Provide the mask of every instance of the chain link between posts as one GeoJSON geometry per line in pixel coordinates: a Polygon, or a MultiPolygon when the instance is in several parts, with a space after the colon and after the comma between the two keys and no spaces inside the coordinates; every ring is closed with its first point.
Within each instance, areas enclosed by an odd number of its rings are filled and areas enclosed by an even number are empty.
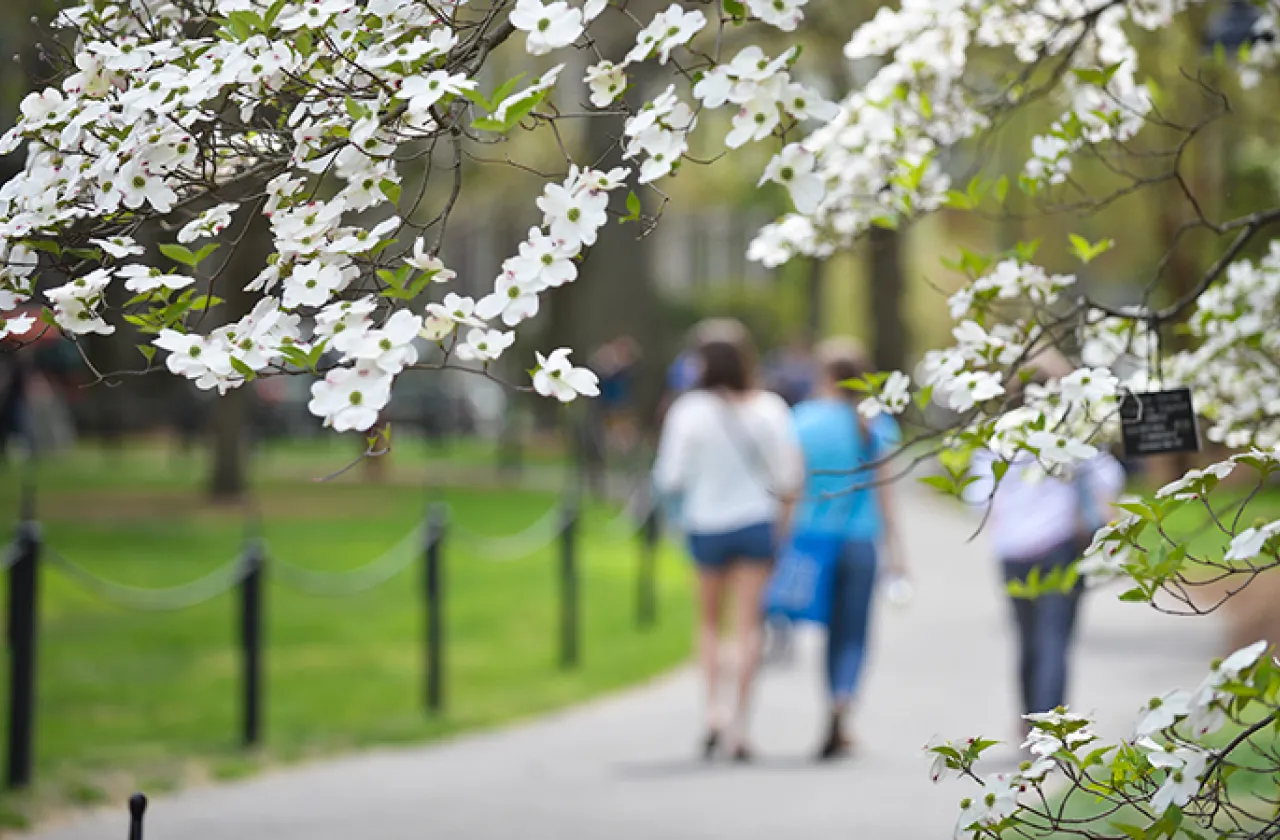
{"type": "MultiPolygon", "coordinates": [[[[189,583],[163,588],[138,587],[109,581],[44,545],[45,556],[53,565],[86,590],[108,602],[127,609],[158,612],[182,610],[212,600],[240,584],[257,563],[267,563],[273,578],[283,585],[308,595],[335,598],[354,596],[374,589],[394,579],[417,559],[426,537],[427,523],[421,522],[379,557],[355,569],[339,571],[319,571],[303,567],[271,554],[245,551],[233,561],[189,583]]],[[[457,523],[447,505],[450,536],[465,542],[468,548],[487,562],[515,562],[547,549],[562,536],[567,525],[566,508],[556,504],[521,532],[495,537],[475,532],[457,523]]],[[[646,475],[635,486],[620,512],[602,525],[608,534],[624,538],[635,536],[655,512],[657,501],[646,475]]],[[[0,553],[0,572],[12,566],[19,559],[21,548],[15,540],[0,553]]]]}
{"type": "Polygon", "coordinates": [[[450,515],[450,536],[463,541],[485,561],[494,562],[512,562],[525,558],[543,550],[554,543],[563,532],[565,523],[564,509],[560,506],[554,506],[523,530],[509,535],[492,537],[470,530],[456,522],[450,515]]]}
{"type": "Polygon", "coordinates": [[[121,584],[105,579],[77,564],[47,545],[42,547],[42,557],[83,588],[105,601],[119,607],[141,611],[162,612],[183,610],[209,601],[233,589],[252,571],[256,562],[250,553],[244,552],[234,560],[191,582],[163,588],[138,587],[121,584]]]}
{"type": "Polygon", "coordinates": [[[343,571],[318,571],[293,564],[269,553],[269,569],[272,577],[283,585],[308,595],[335,598],[354,596],[374,589],[395,578],[417,559],[426,534],[426,523],[419,523],[398,542],[379,557],[357,568],[343,571]]]}
{"type": "Polygon", "coordinates": [[[657,508],[657,498],[646,474],[629,495],[620,512],[606,523],[604,527],[612,535],[616,535],[622,538],[631,538],[641,531],[649,517],[654,514],[657,508]]]}

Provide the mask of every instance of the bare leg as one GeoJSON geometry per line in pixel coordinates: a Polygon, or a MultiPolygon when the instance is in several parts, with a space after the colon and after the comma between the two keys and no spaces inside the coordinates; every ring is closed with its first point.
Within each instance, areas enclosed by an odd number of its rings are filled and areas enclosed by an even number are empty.
{"type": "Polygon", "coordinates": [[[771,576],[772,568],[767,564],[756,562],[736,562],[730,573],[735,602],[734,638],[738,656],[737,694],[733,736],[735,747],[745,747],[751,696],[762,653],[763,621],[761,606],[763,593],[771,576]]]}
{"type": "Polygon", "coordinates": [[[728,581],[727,571],[719,569],[698,569],[699,593],[699,613],[697,623],[697,644],[706,693],[706,721],[708,729],[712,732],[718,731],[723,724],[719,699],[719,640],[722,609],[728,581]]]}

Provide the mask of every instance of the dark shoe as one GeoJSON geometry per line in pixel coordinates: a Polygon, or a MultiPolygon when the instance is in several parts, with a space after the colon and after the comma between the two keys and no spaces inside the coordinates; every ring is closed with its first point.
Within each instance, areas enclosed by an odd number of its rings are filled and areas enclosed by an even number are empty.
{"type": "Polygon", "coordinates": [[[848,757],[853,751],[853,741],[845,734],[839,717],[833,717],[826,740],[820,748],[816,757],[818,761],[832,761],[848,757]]]}
{"type": "Polygon", "coordinates": [[[846,738],[838,736],[827,739],[820,749],[817,755],[817,760],[821,762],[832,761],[847,758],[853,754],[853,742],[846,738]]]}
{"type": "Polygon", "coordinates": [[[703,743],[703,759],[709,761],[713,759],[719,745],[720,737],[720,731],[711,728],[707,733],[703,743]]]}
{"type": "Polygon", "coordinates": [[[735,763],[744,764],[749,763],[753,761],[753,756],[750,750],[744,745],[740,745],[733,750],[732,759],[735,763]]]}

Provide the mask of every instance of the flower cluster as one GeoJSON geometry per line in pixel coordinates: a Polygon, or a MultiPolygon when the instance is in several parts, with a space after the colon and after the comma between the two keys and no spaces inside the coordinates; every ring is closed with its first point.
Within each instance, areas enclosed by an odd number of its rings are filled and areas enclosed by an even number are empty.
{"type": "Polygon", "coordinates": [[[925,747],[934,783],[953,775],[965,774],[979,782],[980,790],[962,801],[955,837],[1051,836],[1063,815],[1048,804],[1044,789],[1051,779],[1086,790],[1110,811],[1127,806],[1160,818],[1176,808],[1178,821],[1194,819],[1203,828],[1210,828],[1222,805],[1215,801],[1223,778],[1251,763],[1243,756],[1255,749],[1243,736],[1222,748],[1205,742],[1230,721],[1240,726],[1246,720],[1270,723],[1277,714],[1273,681],[1280,667],[1268,653],[1268,644],[1260,640],[1217,662],[1195,690],[1170,692],[1150,700],[1138,713],[1130,740],[1105,744],[1094,729],[1092,719],[1064,708],[1024,716],[1029,731],[1021,748],[1031,755],[1016,771],[978,776],[974,768],[995,742],[981,739],[953,742],[934,739],[925,747]],[[1251,705],[1255,707],[1252,716],[1243,713],[1251,705]]]}
{"type": "Polygon", "coordinates": [[[951,181],[937,160],[948,148],[990,126],[993,114],[1014,104],[1026,73],[1011,67],[1006,95],[985,98],[976,91],[992,85],[989,77],[969,78],[970,53],[980,49],[1009,49],[1020,64],[1063,63],[1052,72],[1070,109],[1043,134],[1033,139],[1024,178],[1031,191],[1063,183],[1071,173],[1071,156],[1085,146],[1130,138],[1140,129],[1151,109],[1150,93],[1138,81],[1138,60],[1125,28],[1129,23],[1150,31],[1168,26],[1185,2],[1095,4],[1052,0],[1031,3],[1006,0],[959,0],[943,3],[926,0],[904,0],[899,9],[880,8],[875,17],[855,31],[844,51],[849,60],[878,59],[881,67],[864,87],[850,94],[830,120],[800,143],[814,158],[814,171],[825,192],[816,202],[805,189],[794,213],[810,222],[800,226],[791,215],[760,230],[751,256],[767,265],[778,265],[797,255],[824,256],[834,243],[846,244],[875,224],[897,224],[900,219],[942,207],[951,181]]]}
{"type": "Polygon", "coordinates": [[[1271,242],[1268,253],[1257,262],[1239,261],[1227,267],[1225,281],[1209,287],[1199,299],[1188,326],[1196,345],[1192,350],[1175,355],[1169,366],[1170,380],[1193,388],[1200,411],[1211,420],[1208,437],[1234,448],[1253,445],[1268,449],[1280,443],[1280,372],[1273,360],[1280,357],[1280,337],[1271,326],[1280,310],[1280,241],[1271,242]]]}
{"type": "MultiPolygon", "coordinates": [[[[421,301],[435,284],[453,279],[417,210],[428,192],[402,202],[404,161],[421,158],[421,148],[550,119],[537,108],[551,97],[563,63],[518,89],[513,79],[488,98],[477,80],[484,61],[514,30],[534,57],[592,45],[591,27],[609,11],[610,0],[506,0],[490,9],[459,0],[424,5],[410,0],[214,0],[206,4],[139,5],[128,0],[92,0],[63,10],[56,23],[79,35],[71,69],[57,86],[34,92],[22,102],[19,123],[0,137],[0,154],[28,147],[26,170],[0,188],[0,312],[6,335],[26,323],[9,312],[32,299],[41,264],[65,275],[59,287],[40,290],[55,323],[70,336],[114,331],[112,309],[151,338],[171,371],[220,392],[260,375],[303,369],[325,374],[310,408],[335,428],[366,429],[386,401],[396,373],[417,363],[414,336],[438,342],[460,362],[493,363],[515,342],[510,330],[537,314],[540,294],[576,279],[578,262],[608,219],[609,195],[632,173],[573,167],[564,182],[548,184],[537,204],[545,216],[496,277],[492,293],[476,301],[458,293],[421,301]],[[259,299],[255,314],[207,333],[196,332],[197,314],[220,305],[217,283],[240,282],[259,299]],[[259,214],[270,222],[271,249],[264,268],[245,280],[225,277],[234,250],[259,214]],[[158,243],[168,267],[131,238],[141,222],[162,218],[177,241],[158,243]],[[269,327],[271,311],[290,324],[288,329],[269,327]],[[117,285],[133,296],[122,306],[111,288],[117,285]]],[[[785,131],[801,121],[829,119],[837,109],[790,74],[798,49],[772,59],[751,44],[722,65],[719,42],[706,51],[692,47],[709,22],[704,11],[673,2],[636,26],[635,42],[623,55],[603,58],[585,73],[594,106],[610,107],[628,87],[628,69],[647,61],[668,68],[695,56],[697,73],[676,73],[690,85],[684,102],[674,86],[628,115],[624,155],[637,160],[641,185],[669,175],[684,157],[700,109],[735,109],[727,144],[732,148],[785,131]]],[[[533,388],[557,399],[594,391],[594,379],[567,363],[568,351],[540,355],[533,388]]],[[[806,204],[818,195],[810,157],[790,148],[765,173],[806,204]]],[[[795,31],[808,0],[750,0],[738,13],[777,31],[795,31]]]]}

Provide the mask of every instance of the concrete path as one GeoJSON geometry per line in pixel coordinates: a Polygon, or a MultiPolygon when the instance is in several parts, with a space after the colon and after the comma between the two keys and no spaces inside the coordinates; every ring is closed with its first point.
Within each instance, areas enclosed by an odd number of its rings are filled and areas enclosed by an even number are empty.
{"type": "MultiPolygon", "coordinates": [[[[153,801],[147,824],[147,840],[710,840],[949,839],[958,801],[969,789],[961,783],[929,784],[919,747],[933,734],[1008,737],[1016,724],[1007,617],[994,566],[979,543],[966,544],[971,521],[944,501],[912,495],[907,510],[907,539],[918,577],[917,598],[904,610],[885,606],[878,615],[875,652],[857,728],[862,748],[856,759],[836,766],[815,766],[807,760],[819,734],[818,639],[804,636],[796,663],[768,671],[761,686],[755,732],[758,761],[753,767],[707,766],[693,758],[700,735],[698,688],[692,672],[683,671],[645,687],[527,725],[418,749],[381,751],[285,770],[235,784],[191,791],[153,801]]],[[[1208,621],[1163,617],[1144,607],[1120,604],[1111,591],[1093,594],[1085,605],[1073,693],[1077,707],[1098,711],[1107,734],[1123,735],[1138,706],[1156,691],[1195,684],[1218,647],[1216,627],[1208,621]]],[[[34,834],[41,840],[125,840],[126,820],[119,807],[34,834]]]]}

